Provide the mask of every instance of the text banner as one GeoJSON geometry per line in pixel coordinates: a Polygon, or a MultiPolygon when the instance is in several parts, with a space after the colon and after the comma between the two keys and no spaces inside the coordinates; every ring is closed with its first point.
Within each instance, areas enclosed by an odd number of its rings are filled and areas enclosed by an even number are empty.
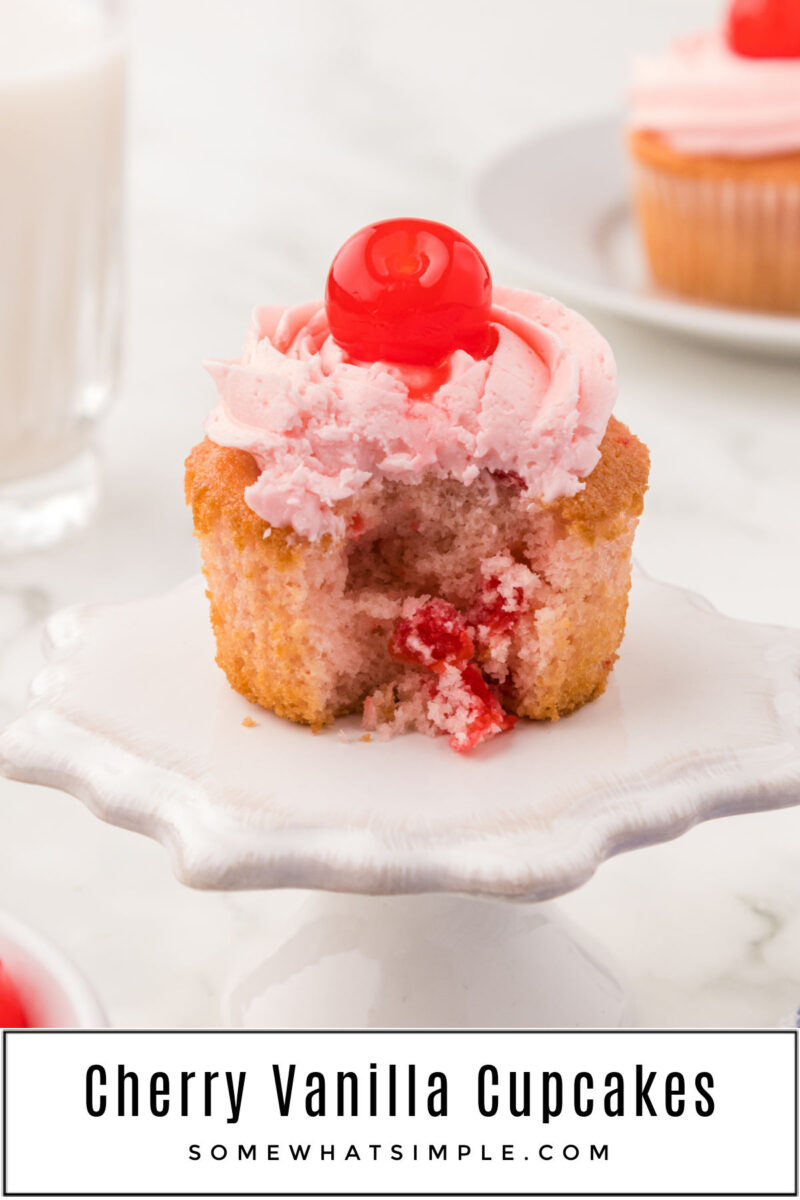
{"type": "Polygon", "coordinates": [[[8,1196],[223,1194],[384,1195],[661,1195],[665,1194],[796,1195],[797,1178],[797,1048],[795,1032],[650,1031],[410,1031],[214,1032],[12,1031],[4,1036],[3,1188],[8,1196]]]}

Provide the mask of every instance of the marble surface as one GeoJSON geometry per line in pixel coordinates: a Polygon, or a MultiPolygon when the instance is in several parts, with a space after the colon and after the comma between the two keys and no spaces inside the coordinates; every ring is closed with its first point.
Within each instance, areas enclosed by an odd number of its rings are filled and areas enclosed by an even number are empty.
{"type": "MultiPolygon", "coordinates": [[[[669,33],[692,28],[719,9],[713,0],[567,0],[554,7],[539,0],[408,0],[402,7],[365,0],[237,0],[235,7],[220,0],[133,0],[127,364],[123,392],[102,433],[108,491],[99,519],[88,533],[50,553],[0,563],[0,722],[16,715],[40,660],[39,637],[44,616],[66,603],[139,597],[173,585],[198,567],[182,497],[181,460],[198,435],[214,391],[198,365],[202,356],[235,354],[255,301],[297,301],[320,293],[330,255],[349,232],[374,217],[412,211],[459,224],[479,239],[469,211],[469,184],[479,164],[534,129],[615,105],[632,46],[658,46],[669,33]]],[[[698,590],[726,613],[763,622],[800,624],[800,474],[800,365],[728,355],[591,314],[614,345],[620,367],[620,413],[650,445],[655,462],[638,557],[648,572],[698,590]]],[[[800,808],[710,823],[676,842],[615,859],[559,907],[613,953],[628,978],[641,1024],[775,1026],[800,1003],[800,808]]],[[[103,825],[68,796],[0,780],[0,907],[32,922],[64,948],[93,979],[114,1023],[135,1026],[216,1024],[224,979],[268,940],[269,896],[208,894],[183,889],[174,879],[161,849],[144,838],[103,825]]],[[[519,263],[493,261],[496,279],[535,287],[519,263]]]]}

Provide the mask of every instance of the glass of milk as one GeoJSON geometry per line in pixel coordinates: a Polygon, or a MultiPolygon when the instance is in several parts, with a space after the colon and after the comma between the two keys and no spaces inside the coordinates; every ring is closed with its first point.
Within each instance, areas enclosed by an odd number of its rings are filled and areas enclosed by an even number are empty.
{"type": "Polygon", "coordinates": [[[39,548],[86,523],[98,499],[98,469],[91,441],[98,418],[116,389],[120,348],[121,234],[125,72],[120,4],[107,0],[0,0],[0,553],[39,548]]]}

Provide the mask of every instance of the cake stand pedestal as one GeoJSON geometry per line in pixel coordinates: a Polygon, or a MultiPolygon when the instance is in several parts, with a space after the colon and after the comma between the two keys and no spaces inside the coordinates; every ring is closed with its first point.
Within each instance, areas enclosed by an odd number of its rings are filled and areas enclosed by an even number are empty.
{"type": "Polygon", "coordinates": [[[442,894],[385,897],[315,893],[273,893],[271,931],[256,960],[244,966],[224,990],[222,1008],[224,1024],[252,1028],[336,1028],[616,1027],[631,1024],[633,1015],[624,988],[600,948],[593,945],[576,926],[560,917],[553,903],[519,904],[442,894]]]}
{"type": "Polygon", "coordinates": [[[625,644],[606,695],[556,724],[528,723],[463,757],[452,753],[444,740],[414,736],[365,744],[352,720],[317,735],[252,706],[230,690],[216,667],[202,580],[195,578],[168,595],[126,605],[78,608],[58,615],[48,624],[49,662],[33,684],[29,710],[0,736],[0,768],[10,777],[68,790],[102,819],[160,840],[182,882],[201,889],[271,889],[272,920],[258,958],[225,990],[224,1013],[232,1023],[283,1026],[603,1026],[630,1021],[623,990],[601,954],[544,902],[581,885],[611,855],[679,836],[701,820],[800,802],[800,632],[728,620],[691,593],[654,582],[639,572],[635,576],[625,644]]]}

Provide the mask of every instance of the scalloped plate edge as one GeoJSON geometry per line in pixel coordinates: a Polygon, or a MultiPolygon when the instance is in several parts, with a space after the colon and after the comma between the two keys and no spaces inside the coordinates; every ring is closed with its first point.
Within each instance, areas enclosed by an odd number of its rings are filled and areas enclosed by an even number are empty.
{"type": "MultiPolygon", "coordinates": [[[[205,806],[217,806],[213,793],[183,775],[146,763],[127,751],[113,745],[114,765],[107,762],[110,743],[64,718],[34,707],[0,735],[0,770],[11,779],[68,791],[102,820],[151,837],[167,849],[175,875],[190,887],[221,890],[315,887],[327,890],[379,894],[402,894],[445,891],[524,901],[549,899],[579,887],[591,877],[603,861],[620,853],[676,838],[700,822],[729,815],[792,806],[800,801],[800,753],[790,747],[769,766],[761,754],[749,756],[758,762],[738,762],[737,780],[716,780],[689,800],[686,795],[687,774],[693,765],[685,761],[670,764],[658,788],[662,811],[647,828],[627,817],[625,808],[613,809],[580,831],[580,837],[549,856],[546,871],[524,863],[525,837],[519,839],[511,860],[506,839],[498,839],[497,849],[484,837],[454,843],[443,852],[441,845],[394,853],[374,835],[359,829],[325,831],[325,855],[318,850],[319,832],[294,829],[263,831],[264,853],[253,854],[253,830],[238,830],[222,856],[208,850],[210,840],[201,823],[205,806]],[[160,800],[144,810],[139,798],[144,786],[160,800]],[[88,760],[94,765],[89,773],[77,764],[88,760]],[[333,863],[332,848],[341,858],[333,863]],[[231,851],[233,840],[242,843],[231,851]]],[[[615,790],[643,798],[654,789],[631,782],[615,790]]],[[[702,762],[702,774],[708,776],[708,762],[702,762]]]]}

